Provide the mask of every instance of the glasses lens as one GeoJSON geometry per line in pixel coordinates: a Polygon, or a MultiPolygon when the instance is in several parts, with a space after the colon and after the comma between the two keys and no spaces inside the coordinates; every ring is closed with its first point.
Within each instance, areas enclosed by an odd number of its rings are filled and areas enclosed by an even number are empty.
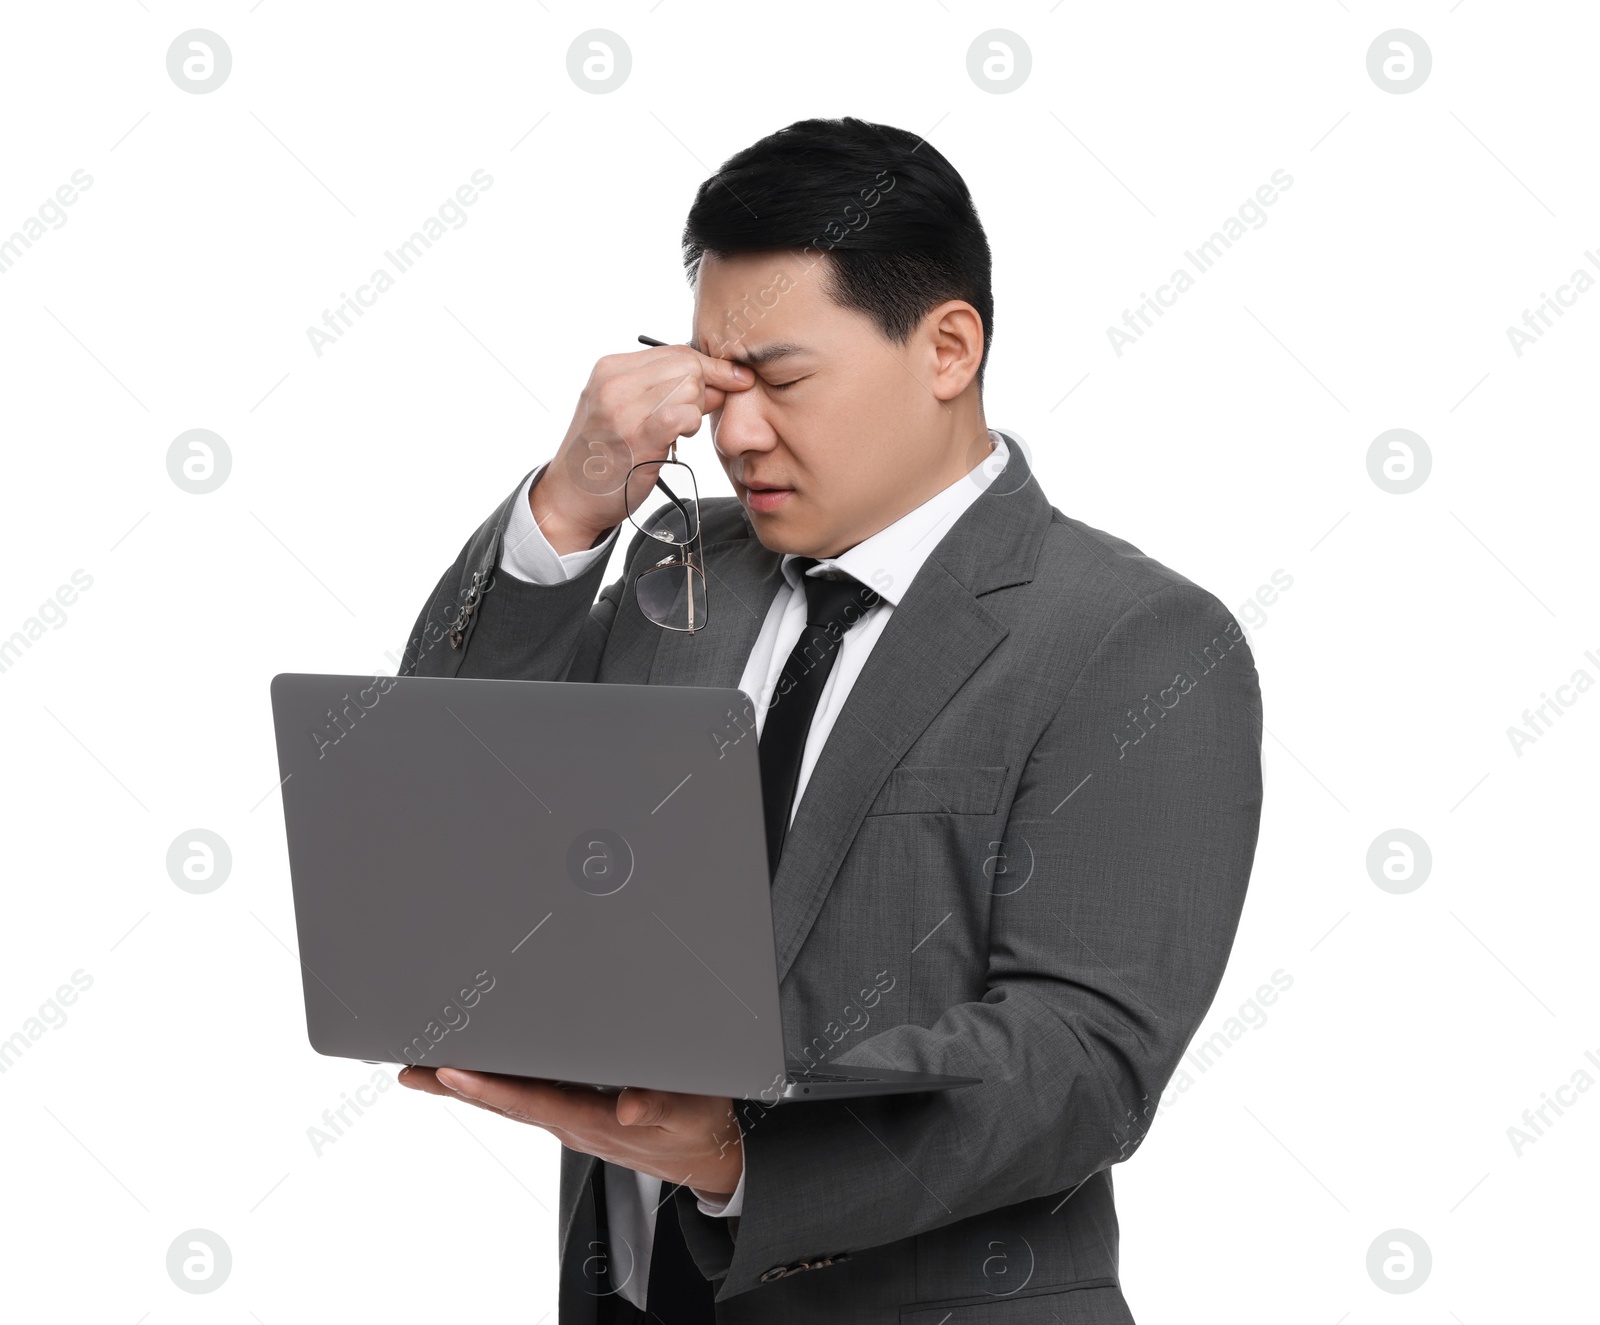
{"type": "Polygon", "coordinates": [[[697,567],[680,562],[671,565],[655,567],[641,574],[636,581],[637,599],[642,612],[651,621],[668,629],[691,632],[705,627],[707,620],[707,603],[704,577],[697,567]]]}
{"type": "Polygon", "coordinates": [[[693,541],[698,532],[699,519],[697,489],[692,470],[683,462],[665,461],[636,465],[630,473],[629,492],[645,485],[632,481],[639,475],[653,484],[639,500],[638,508],[630,513],[629,518],[636,528],[665,543],[681,546],[693,541]]]}

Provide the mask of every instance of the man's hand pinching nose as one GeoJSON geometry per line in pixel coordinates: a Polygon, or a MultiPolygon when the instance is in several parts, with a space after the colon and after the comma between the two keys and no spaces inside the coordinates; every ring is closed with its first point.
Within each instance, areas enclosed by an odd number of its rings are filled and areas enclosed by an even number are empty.
{"type": "Polygon", "coordinates": [[[698,434],[705,416],[721,410],[730,394],[751,390],[757,378],[749,367],[701,353],[686,345],[654,345],[648,348],[603,357],[595,363],[562,443],[529,494],[531,513],[553,548],[560,554],[588,548],[644,503],[655,483],[655,471],[635,468],[664,460],[678,440],[698,434]]]}
{"type": "Polygon", "coordinates": [[[678,1184],[686,1184],[707,1201],[727,1201],[737,1186],[743,1170],[742,1138],[731,1099],[629,1087],[614,1096],[587,1086],[457,1069],[407,1066],[398,1075],[400,1084],[416,1090],[466,1102],[512,1120],[543,1127],[567,1147],[678,1184]]]}

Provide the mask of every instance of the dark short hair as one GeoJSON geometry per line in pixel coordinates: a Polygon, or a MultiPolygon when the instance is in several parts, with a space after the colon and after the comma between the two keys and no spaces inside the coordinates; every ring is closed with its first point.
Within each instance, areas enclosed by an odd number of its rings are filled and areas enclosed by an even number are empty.
{"type": "Polygon", "coordinates": [[[682,237],[683,263],[692,284],[706,252],[720,257],[782,249],[808,250],[828,258],[826,291],[839,305],[869,315],[886,338],[903,346],[924,315],[939,303],[956,298],[970,303],[981,317],[985,343],[977,377],[980,391],[994,330],[990,248],[966,184],[948,160],[922,138],[894,127],[848,117],[797,121],[734,154],[697,190],[682,237]]]}

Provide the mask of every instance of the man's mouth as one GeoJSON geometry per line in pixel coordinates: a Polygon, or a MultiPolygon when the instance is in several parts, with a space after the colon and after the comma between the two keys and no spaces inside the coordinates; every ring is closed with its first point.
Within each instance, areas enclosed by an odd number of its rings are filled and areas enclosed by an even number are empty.
{"type": "Polygon", "coordinates": [[[793,489],[755,480],[742,481],[740,486],[744,488],[746,503],[751,510],[764,513],[775,510],[792,496],[793,489]]]}

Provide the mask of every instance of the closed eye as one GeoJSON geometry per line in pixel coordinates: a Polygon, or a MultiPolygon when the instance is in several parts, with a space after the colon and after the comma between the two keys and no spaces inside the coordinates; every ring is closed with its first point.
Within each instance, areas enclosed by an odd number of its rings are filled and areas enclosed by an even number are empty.
{"type": "Polygon", "coordinates": [[[769,390],[780,391],[786,390],[801,381],[806,380],[803,378],[797,378],[785,383],[768,383],[769,390]]]}

